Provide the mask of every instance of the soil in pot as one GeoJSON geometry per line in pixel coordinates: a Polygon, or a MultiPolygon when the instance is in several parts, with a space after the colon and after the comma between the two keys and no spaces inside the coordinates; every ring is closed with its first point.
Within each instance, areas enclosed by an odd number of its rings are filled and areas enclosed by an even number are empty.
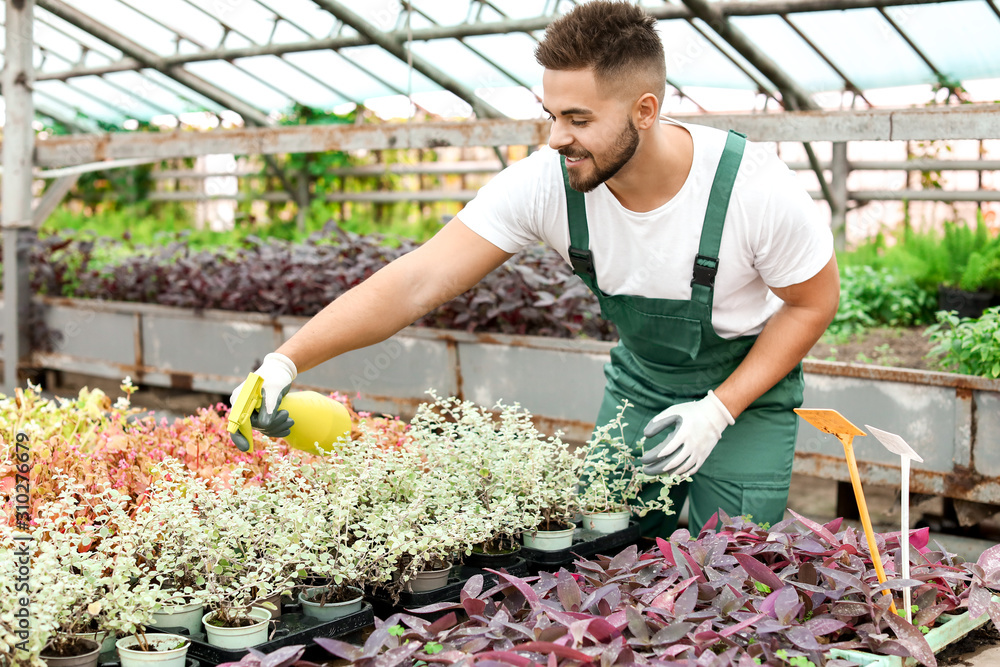
{"type": "Polygon", "coordinates": [[[248,613],[234,617],[228,614],[218,619],[219,611],[208,612],[203,618],[202,622],[210,645],[222,648],[247,648],[267,641],[269,626],[271,618],[269,610],[263,608],[253,607],[248,613]]]}
{"type": "Polygon", "coordinates": [[[340,618],[360,611],[363,604],[363,592],[360,588],[345,586],[335,586],[337,587],[307,589],[299,594],[299,600],[302,605],[302,614],[324,621],[340,618]]]}
{"type": "Polygon", "coordinates": [[[472,567],[485,568],[507,567],[516,563],[522,546],[510,538],[500,538],[492,541],[475,545],[471,554],[466,557],[464,563],[472,567]]]}
{"type": "Polygon", "coordinates": [[[273,621],[281,617],[282,609],[282,594],[278,592],[268,597],[260,599],[252,605],[256,607],[268,610],[273,621]]]}
{"type": "Polygon", "coordinates": [[[228,628],[236,628],[253,626],[259,623],[261,619],[243,616],[230,616],[224,615],[217,611],[209,620],[205,621],[208,625],[215,627],[228,628]]]}
{"type": "Polygon", "coordinates": [[[301,594],[302,598],[309,602],[320,604],[341,603],[353,601],[361,594],[360,589],[350,586],[329,586],[309,588],[301,594]]]}
{"type": "Polygon", "coordinates": [[[116,633],[104,630],[99,631],[88,631],[74,634],[70,636],[96,641],[99,643],[101,653],[111,652],[115,650],[115,644],[117,640],[116,633]]]}
{"type": "Polygon", "coordinates": [[[40,655],[47,665],[54,667],[92,667],[97,664],[100,654],[101,644],[94,640],[78,637],[72,637],[54,644],[50,643],[43,648],[40,655]]]}

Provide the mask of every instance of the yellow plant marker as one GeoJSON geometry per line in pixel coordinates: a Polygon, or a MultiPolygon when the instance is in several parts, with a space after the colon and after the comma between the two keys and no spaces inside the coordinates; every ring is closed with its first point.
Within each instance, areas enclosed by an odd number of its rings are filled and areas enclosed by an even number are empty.
{"type": "MultiPolygon", "coordinates": [[[[855,436],[867,435],[834,409],[794,409],[797,414],[820,431],[834,435],[843,445],[853,488],[867,542],[879,582],[885,584],[886,578],[862,488],[852,443],[855,436]]],[[[890,612],[896,615],[897,611],[894,602],[890,602],[890,612]]],[[[892,594],[887,590],[882,591],[886,594],[892,594]]]]}

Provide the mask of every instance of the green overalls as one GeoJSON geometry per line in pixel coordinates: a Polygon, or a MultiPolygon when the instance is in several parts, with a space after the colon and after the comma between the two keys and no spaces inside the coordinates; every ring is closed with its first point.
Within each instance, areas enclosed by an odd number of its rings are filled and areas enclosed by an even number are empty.
{"type": "MultiPolygon", "coordinates": [[[[613,420],[625,398],[634,405],[624,414],[626,442],[636,445],[649,421],[671,405],[701,399],[720,384],[738,367],[756,340],[756,335],[727,340],[717,336],[712,325],[712,305],[722,232],[732,190],[745,145],[745,135],[730,131],[712,186],[697,257],[693,259],[692,299],[688,301],[605,294],[598,286],[590,245],[584,195],[570,187],[563,157],[562,166],[566,194],[570,236],[569,254],[574,270],[599,299],[603,317],[615,323],[621,341],[611,352],[611,362],[605,366],[606,389],[596,422],[599,426],[613,420]]],[[[748,407],[724,433],[710,456],[691,481],[672,488],[673,510],[677,513],[690,493],[689,521],[694,534],[719,507],[732,516],[752,514],[755,521],[775,523],[782,519],[788,495],[798,422],[792,409],[801,405],[803,385],[801,364],[748,407]]],[[[676,527],[678,516],[653,511],[640,520],[643,535],[667,537],[676,527]]],[[[669,428],[646,441],[645,450],[653,448],[673,431],[669,428]]],[[[661,484],[646,486],[643,497],[658,497],[661,484]]]]}

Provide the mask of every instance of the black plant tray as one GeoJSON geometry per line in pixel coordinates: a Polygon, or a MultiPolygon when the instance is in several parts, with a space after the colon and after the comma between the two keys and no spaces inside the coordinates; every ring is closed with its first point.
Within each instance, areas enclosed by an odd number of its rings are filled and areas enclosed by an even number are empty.
{"type": "Polygon", "coordinates": [[[626,529],[609,534],[605,534],[577,527],[571,548],[552,551],[539,550],[523,547],[520,554],[527,562],[530,569],[534,571],[547,571],[572,564],[578,557],[587,558],[600,554],[612,555],[627,546],[638,543],[640,536],[639,523],[632,521],[626,529]]]}
{"type": "MultiPolygon", "coordinates": [[[[473,575],[480,574],[484,576],[484,591],[497,584],[498,576],[479,568],[462,565],[452,569],[447,584],[440,588],[423,592],[400,592],[399,604],[394,604],[388,595],[381,589],[368,589],[365,596],[372,605],[377,616],[384,619],[396,612],[415,609],[442,602],[455,602],[459,601],[462,588],[473,575]]],[[[529,567],[523,558],[517,558],[515,563],[507,567],[497,568],[515,576],[522,577],[529,573],[529,567]]]]}
{"type": "MultiPolygon", "coordinates": [[[[275,622],[275,626],[270,633],[272,639],[252,647],[264,653],[269,653],[286,646],[299,644],[310,645],[313,638],[318,637],[338,638],[374,624],[374,612],[371,604],[365,603],[360,611],[331,621],[320,621],[301,613],[301,605],[294,603],[282,605],[282,614],[275,622]]],[[[189,663],[186,667],[210,667],[225,662],[238,661],[248,653],[248,649],[227,649],[209,645],[204,631],[189,635],[185,628],[156,626],[157,632],[165,632],[188,636],[191,642],[188,652],[189,663]],[[200,666],[190,664],[192,658],[200,663],[200,666]]],[[[100,662],[101,666],[113,667],[119,664],[116,652],[110,652],[101,656],[110,656],[109,660],[100,662]]]]}

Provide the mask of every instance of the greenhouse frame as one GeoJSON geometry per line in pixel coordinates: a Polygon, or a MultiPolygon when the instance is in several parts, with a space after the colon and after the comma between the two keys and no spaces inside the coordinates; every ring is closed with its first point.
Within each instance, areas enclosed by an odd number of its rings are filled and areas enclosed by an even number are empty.
{"type": "MultiPolygon", "coordinates": [[[[158,202],[263,202],[279,205],[301,232],[311,202],[469,202],[475,188],[362,192],[311,192],[308,174],[284,166],[287,155],[476,148],[491,161],[348,165],[343,176],[492,174],[551,142],[535,51],[549,25],[586,0],[6,0],[2,8],[0,103],[2,114],[2,392],[17,409],[49,400],[24,381],[26,370],[71,374],[122,387],[119,403],[87,388],[57,408],[77,411],[71,440],[90,416],[108,427],[91,438],[122,459],[106,466],[122,481],[137,457],[127,449],[144,436],[158,449],[206,462],[212,437],[221,455],[162,495],[177,506],[152,508],[152,533],[125,510],[114,516],[150,544],[172,529],[206,550],[216,536],[234,556],[211,575],[273,549],[305,552],[309,539],[345,539],[309,566],[357,565],[358,594],[372,571],[374,585],[345,626],[324,625],[316,646],[352,663],[430,664],[447,639],[442,662],[530,665],[543,654],[551,665],[650,664],[633,656],[674,643],[656,658],[743,667],[763,656],[767,664],[901,667],[936,664],[934,654],[991,620],[1000,628],[1000,548],[953,536],[976,554],[967,563],[929,545],[931,527],[875,535],[861,486],[901,487],[901,521],[909,521],[910,491],[956,512],[963,527],[1000,513],[1000,362],[991,376],[805,358],[805,412],[798,413],[793,473],[836,483],[839,519],[822,524],[792,511],[773,533],[747,516],[714,515],[701,531],[640,539],[635,498],[619,528],[601,532],[582,502],[562,519],[513,526],[522,567],[447,562],[418,534],[419,558],[400,546],[429,515],[442,536],[454,521],[474,532],[477,520],[501,522],[523,511],[512,498],[535,497],[520,462],[542,477],[547,461],[533,447],[574,473],[571,494],[585,494],[584,464],[613,344],[576,330],[564,337],[409,326],[384,341],[290,376],[298,389],[344,398],[347,438],[360,420],[372,418],[383,430],[354,450],[274,441],[254,451],[252,389],[171,427],[128,411],[133,384],[217,400],[246,379],[246,363],[265,358],[310,321],[303,316],[32,293],[31,252],[40,228],[87,174],[158,165],[176,188],[148,198],[158,202]],[[496,456],[496,478],[510,484],[507,510],[490,507],[494,469],[472,465],[474,446],[444,437],[474,421],[496,456]],[[275,499],[232,485],[244,505],[260,502],[262,522],[223,501],[234,470],[273,490],[275,499]],[[292,125],[282,122],[291,108],[366,114],[366,121],[292,125]],[[177,168],[187,158],[246,156],[259,172],[177,168]],[[386,524],[334,525],[385,491],[386,524]],[[211,177],[261,178],[271,191],[207,192],[203,181],[211,177]],[[540,546],[542,525],[571,525],[561,562],[540,546]],[[412,584],[440,564],[447,597],[422,597],[412,584]],[[531,414],[509,441],[499,426],[524,404],[531,414]],[[406,452],[406,419],[429,444],[424,452],[406,452]],[[41,322],[60,341],[40,350],[29,328],[41,322]],[[486,508],[473,519],[446,506],[485,499],[486,508]],[[837,637],[852,622],[865,630],[829,650],[824,635],[837,637]],[[436,496],[431,479],[474,493],[436,496]],[[290,456],[289,446],[319,457],[315,469],[290,456]],[[335,640],[374,626],[360,647],[335,640]],[[873,437],[854,453],[852,442],[863,426],[873,437]],[[917,565],[928,567],[909,580],[911,546],[917,565]],[[383,564],[375,551],[399,538],[383,564]],[[936,588],[913,602],[910,588],[936,588]],[[179,189],[179,178],[199,183],[194,191],[179,189]],[[413,620],[417,606],[434,621],[413,620]],[[880,548],[894,568],[883,572],[880,548]]],[[[837,252],[848,248],[851,228],[872,204],[900,204],[909,226],[910,205],[961,207],[994,235],[1000,212],[1000,0],[624,0],[655,17],[666,55],[664,117],[744,134],[775,149],[829,219],[837,252]],[[936,142],[970,148],[958,157],[910,150],[936,142]],[[910,175],[961,174],[946,185],[910,175]]],[[[299,561],[276,577],[301,594],[283,601],[284,590],[269,591],[279,607],[306,614],[314,584],[299,561]]],[[[194,619],[188,639],[203,667],[238,659],[193,638],[216,610],[194,619]]],[[[268,664],[293,665],[304,653],[283,636],[269,643],[268,664]]],[[[94,551],[111,544],[141,552],[125,527],[120,534],[101,527],[94,551]]],[[[244,580],[237,599],[266,626],[278,617],[262,608],[244,580]]],[[[17,664],[8,641],[16,623],[0,614],[0,667],[17,664]]],[[[157,607],[182,588],[177,569],[153,592],[157,607]]],[[[19,520],[1,539],[28,541],[29,523],[19,520]]],[[[59,499],[82,517],[92,511],[69,492],[59,499]]],[[[90,540],[61,549],[84,564],[90,540]]],[[[143,551],[142,566],[158,567],[156,549],[143,551]]],[[[136,485],[144,502],[160,479],[136,485]]],[[[0,574],[19,572],[7,553],[0,574]]],[[[453,538],[458,550],[472,556],[474,546],[453,538]]]]}

